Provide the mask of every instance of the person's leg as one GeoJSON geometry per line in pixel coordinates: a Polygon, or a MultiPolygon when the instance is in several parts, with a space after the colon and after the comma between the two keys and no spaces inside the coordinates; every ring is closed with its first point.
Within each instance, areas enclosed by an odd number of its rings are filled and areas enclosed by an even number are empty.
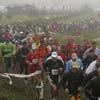
{"type": "Polygon", "coordinates": [[[37,75],[36,78],[36,86],[38,98],[38,100],[43,100],[43,91],[44,93],[43,87],[43,83],[41,74],[39,75],[37,75]]]}
{"type": "MultiPolygon", "coordinates": [[[[28,64],[25,62],[23,62],[24,67],[23,65],[24,68],[25,74],[26,76],[28,73],[28,64]]],[[[26,77],[25,80],[27,84],[28,82],[27,78],[26,77]]]]}
{"type": "Polygon", "coordinates": [[[23,72],[23,65],[22,60],[20,63],[19,61],[20,70],[20,74],[24,73],[23,72]]]}
{"type": "Polygon", "coordinates": [[[4,61],[6,69],[6,73],[8,73],[10,68],[11,68],[11,58],[10,57],[8,58],[4,58],[4,61]]]}
{"type": "Polygon", "coordinates": [[[51,92],[52,100],[56,100],[57,95],[57,91],[59,90],[55,89],[51,86],[51,92]]]}
{"type": "Polygon", "coordinates": [[[28,65],[25,61],[23,64],[24,64],[25,75],[29,74],[28,73],[28,65]]]}

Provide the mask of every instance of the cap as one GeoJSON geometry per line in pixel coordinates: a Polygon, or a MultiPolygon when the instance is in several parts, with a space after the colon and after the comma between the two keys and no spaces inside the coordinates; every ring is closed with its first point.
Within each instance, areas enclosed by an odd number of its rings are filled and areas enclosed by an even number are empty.
{"type": "Polygon", "coordinates": [[[75,53],[72,54],[72,59],[77,59],[77,54],[75,53]]]}
{"type": "Polygon", "coordinates": [[[75,62],[72,62],[72,68],[77,68],[78,70],[79,66],[78,68],[78,64],[75,60],[75,62]]]}
{"type": "Polygon", "coordinates": [[[54,39],[52,38],[51,36],[49,39],[50,41],[54,39]]]}
{"type": "Polygon", "coordinates": [[[20,42],[16,40],[15,43],[19,43],[20,42]]]}
{"type": "Polygon", "coordinates": [[[30,48],[35,49],[36,49],[36,46],[35,45],[31,45],[33,46],[30,48]]]}
{"type": "Polygon", "coordinates": [[[22,30],[20,33],[21,34],[23,34],[22,30]]]}
{"type": "Polygon", "coordinates": [[[57,57],[58,56],[57,52],[52,52],[51,56],[53,57],[57,57]]]}

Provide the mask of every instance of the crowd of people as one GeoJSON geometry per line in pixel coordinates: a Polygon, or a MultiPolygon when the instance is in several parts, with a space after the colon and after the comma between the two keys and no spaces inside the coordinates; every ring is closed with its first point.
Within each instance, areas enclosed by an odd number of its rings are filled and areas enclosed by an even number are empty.
{"type": "MultiPolygon", "coordinates": [[[[86,96],[91,100],[97,100],[100,96],[100,87],[99,83],[100,79],[100,49],[96,46],[96,42],[94,41],[90,42],[89,40],[84,40],[83,44],[79,45],[75,43],[73,38],[72,37],[68,37],[65,43],[66,44],[61,44],[53,38],[52,38],[47,30],[45,30],[45,24],[40,24],[41,28],[41,29],[36,26],[32,25],[21,24],[19,25],[8,25],[0,26],[1,43],[0,44],[0,58],[3,62],[5,65],[5,73],[9,73],[13,71],[14,73],[23,74],[27,75],[35,72],[39,70],[41,70],[41,75],[37,75],[36,77],[31,77],[30,81],[35,85],[38,90],[39,86],[42,86],[40,90],[38,92],[39,96],[38,97],[39,100],[43,100],[44,99],[43,94],[43,88],[46,86],[43,86],[44,82],[48,81],[50,85],[51,89],[51,96],[52,100],[57,100],[57,96],[59,96],[59,90],[62,86],[63,87],[66,94],[67,92],[70,96],[70,100],[80,100],[80,93],[84,88],[86,96]],[[27,36],[34,31],[34,35],[31,36],[27,39],[23,41],[23,39],[27,37],[27,36]],[[36,34],[41,31],[45,31],[41,34],[36,34]]],[[[25,78],[25,83],[28,84],[29,80],[28,78],[25,78]]]]}

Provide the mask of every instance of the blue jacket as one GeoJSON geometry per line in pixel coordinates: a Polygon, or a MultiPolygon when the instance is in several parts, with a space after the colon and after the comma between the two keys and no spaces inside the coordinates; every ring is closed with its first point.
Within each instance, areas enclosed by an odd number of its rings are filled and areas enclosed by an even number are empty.
{"type": "MultiPolygon", "coordinates": [[[[70,60],[66,63],[65,72],[64,70],[65,73],[69,72],[70,68],[71,70],[72,63],[72,59],[70,60]]],[[[77,61],[76,59],[79,69],[83,70],[83,64],[81,60],[82,59],[77,58],[77,61]]]]}

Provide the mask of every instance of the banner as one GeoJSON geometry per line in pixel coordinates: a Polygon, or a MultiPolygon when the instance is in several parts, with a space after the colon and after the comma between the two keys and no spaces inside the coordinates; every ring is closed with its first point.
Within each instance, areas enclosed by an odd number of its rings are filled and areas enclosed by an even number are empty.
{"type": "Polygon", "coordinates": [[[9,83],[11,86],[13,82],[12,81],[11,77],[22,78],[27,78],[38,75],[42,73],[42,71],[37,71],[28,75],[16,74],[6,73],[2,73],[4,74],[0,73],[1,78],[2,77],[4,77],[9,79],[9,83]]]}

